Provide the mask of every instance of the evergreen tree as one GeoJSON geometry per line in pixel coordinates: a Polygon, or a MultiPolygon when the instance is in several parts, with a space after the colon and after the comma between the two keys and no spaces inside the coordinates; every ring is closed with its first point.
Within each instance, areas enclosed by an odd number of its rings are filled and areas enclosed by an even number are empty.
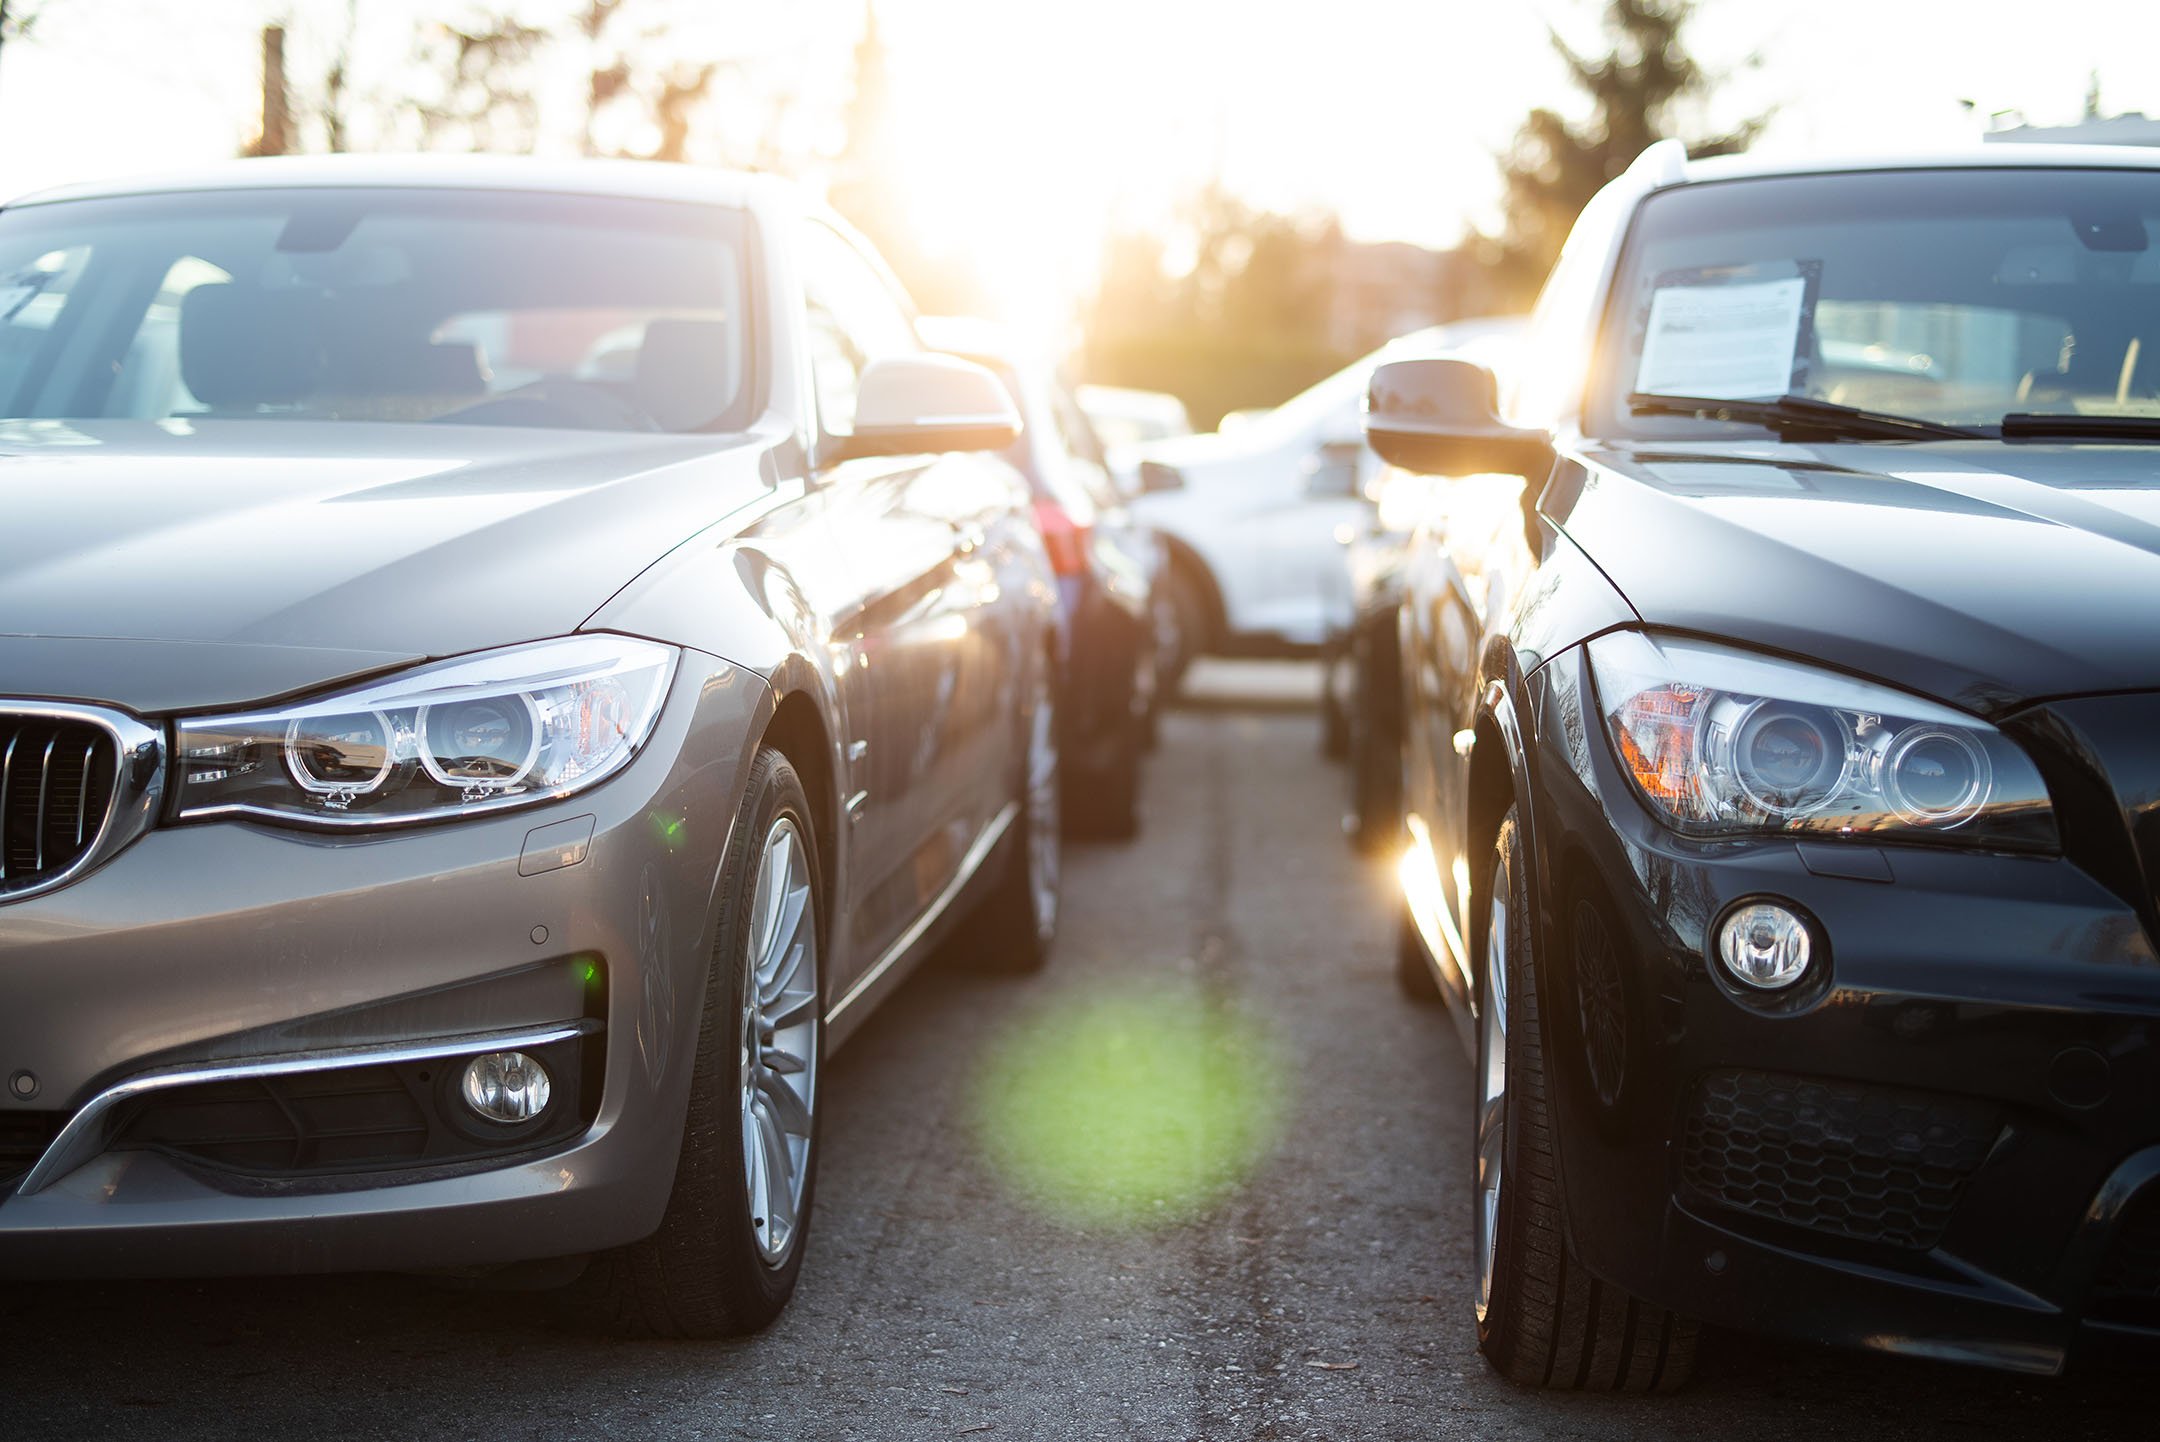
{"type": "MultiPolygon", "coordinates": [[[[1505,290],[1526,301],[1543,282],[1582,207],[1651,144],[1674,134],[1688,102],[1704,99],[1721,77],[1703,67],[1683,46],[1682,33],[1696,9],[1696,0],[1609,0],[1603,19],[1606,53],[1590,56],[1578,54],[1555,33],[1551,37],[1573,83],[1590,97],[1593,111],[1585,121],[1572,122],[1550,108],[1533,109],[1502,161],[1504,230],[1481,247],[1495,260],[1505,290]]],[[[1727,134],[1685,135],[1692,156],[1724,154],[1743,150],[1767,119],[1757,116],[1727,134]]]]}

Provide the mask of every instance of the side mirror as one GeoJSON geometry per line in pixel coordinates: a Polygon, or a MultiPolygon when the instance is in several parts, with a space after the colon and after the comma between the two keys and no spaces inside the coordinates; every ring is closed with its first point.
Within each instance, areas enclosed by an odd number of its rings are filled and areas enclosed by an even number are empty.
{"type": "Polygon", "coordinates": [[[1497,382],[1491,371],[1468,361],[1426,358],[1391,362],[1375,368],[1366,398],[1366,432],[1373,449],[1390,464],[1416,472],[1439,475],[1498,473],[1537,479],[1548,472],[1554,459],[1549,438],[1543,431],[1511,427],[1498,417],[1497,382]]]}
{"type": "Polygon", "coordinates": [[[1164,493],[1183,489],[1185,485],[1184,475],[1173,467],[1164,463],[1152,460],[1141,460],[1136,473],[1139,489],[1142,494],[1164,493]]]}
{"type": "Polygon", "coordinates": [[[955,451],[995,451],[1011,445],[1022,432],[1022,420],[1007,389],[990,370],[967,361],[943,355],[920,354],[882,358],[867,365],[860,379],[852,434],[843,450],[844,457],[922,454],[955,451]]]}

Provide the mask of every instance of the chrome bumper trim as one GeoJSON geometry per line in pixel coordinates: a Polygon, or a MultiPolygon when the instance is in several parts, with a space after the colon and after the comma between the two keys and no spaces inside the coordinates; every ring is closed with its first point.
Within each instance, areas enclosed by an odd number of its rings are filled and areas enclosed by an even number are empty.
{"type": "Polygon", "coordinates": [[[69,1121],[14,1190],[17,1195],[31,1195],[55,1183],[103,1151],[109,1139],[105,1128],[116,1106],[139,1097],[181,1087],[317,1071],[428,1060],[487,1051],[530,1049],[573,1039],[597,1029],[598,1022],[586,1021],[501,1033],[463,1035],[357,1048],[334,1049],[194,1065],[139,1075],[116,1084],[92,1097],[69,1121]]]}

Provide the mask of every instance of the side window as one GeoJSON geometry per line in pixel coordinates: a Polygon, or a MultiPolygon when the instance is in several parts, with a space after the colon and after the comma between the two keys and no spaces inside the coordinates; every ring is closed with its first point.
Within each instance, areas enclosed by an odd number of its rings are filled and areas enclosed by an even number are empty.
{"type": "Polygon", "coordinates": [[[850,242],[826,225],[811,221],[805,226],[804,269],[811,357],[822,429],[826,435],[841,436],[851,433],[858,385],[863,371],[873,360],[920,349],[909,314],[882,275],[850,242]]]}

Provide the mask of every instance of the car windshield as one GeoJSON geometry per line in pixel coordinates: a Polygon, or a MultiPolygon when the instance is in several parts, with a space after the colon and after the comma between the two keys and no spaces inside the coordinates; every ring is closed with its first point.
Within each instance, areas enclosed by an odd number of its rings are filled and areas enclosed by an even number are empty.
{"type": "Polygon", "coordinates": [[[28,205],[0,212],[0,420],[316,419],[675,431],[741,427],[748,370],[740,213],[696,204],[444,189],[301,188],[151,195],[28,205]]]}
{"type": "Polygon", "coordinates": [[[1592,435],[1653,438],[1761,434],[1763,426],[1735,411],[1724,419],[1633,399],[1644,395],[1764,400],[1786,395],[1988,433],[2010,412],[2072,417],[2160,417],[2160,170],[2046,169],[2007,167],[1762,178],[1700,183],[1653,195],[1641,207],[1625,248],[1585,416],[1592,435]]]}

